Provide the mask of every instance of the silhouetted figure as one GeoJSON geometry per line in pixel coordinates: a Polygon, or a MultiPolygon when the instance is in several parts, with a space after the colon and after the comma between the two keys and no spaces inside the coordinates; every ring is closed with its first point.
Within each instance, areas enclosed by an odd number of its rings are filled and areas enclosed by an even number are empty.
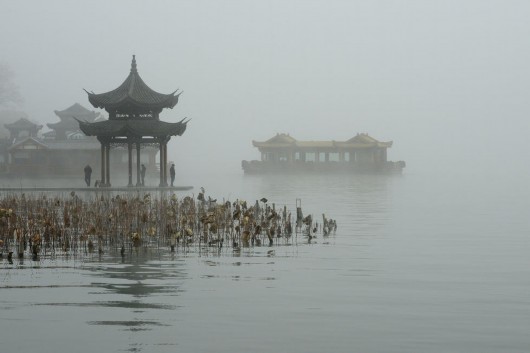
{"type": "Polygon", "coordinates": [[[142,164],[141,167],[141,185],[144,186],[145,186],[145,180],[146,168],[144,164],[142,164]]]}
{"type": "Polygon", "coordinates": [[[173,163],[172,166],[170,168],[170,175],[171,183],[171,187],[173,187],[175,176],[175,166],[173,163]]]}
{"type": "Polygon", "coordinates": [[[90,187],[91,181],[92,168],[87,164],[84,169],[85,183],[86,181],[87,187],[90,187]]]}

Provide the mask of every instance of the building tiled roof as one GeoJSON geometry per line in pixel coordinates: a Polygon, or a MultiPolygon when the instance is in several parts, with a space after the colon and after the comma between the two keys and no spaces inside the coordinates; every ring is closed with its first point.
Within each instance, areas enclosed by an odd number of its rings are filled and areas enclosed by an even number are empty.
{"type": "Polygon", "coordinates": [[[47,125],[50,129],[55,130],[75,131],[79,131],[79,126],[77,121],[73,119],[71,121],[65,120],[55,123],[47,123],[47,125]]]}
{"type": "Polygon", "coordinates": [[[19,130],[22,129],[35,129],[40,130],[42,127],[42,125],[39,125],[32,122],[25,118],[22,118],[10,124],[4,124],[5,127],[10,130],[15,129],[19,130]]]}
{"type": "Polygon", "coordinates": [[[159,93],[151,89],[141,78],[137,70],[135,56],[133,56],[130,73],[124,82],[117,88],[109,92],[98,94],[91,92],[87,92],[90,103],[95,107],[100,108],[110,109],[127,106],[129,105],[151,109],[173,108],[178,102],[178,98],[181,93],[175,94],[178,91],[168,94],[159,93]]]}
{"type": "Polygon", "coordinates": [[[61,120],[71,121],[75,122],[73,119],[74,117],[82,120],[89,121],[93,121],[101,114],[94,111],[89,110],[84,107],[78,103],[76,103],[71,106],[61,111],[56,110],[54,111],[57,116],[61,118],[61,120]]]}
{"type": "Polygon", "coordinates": [[[181,135],[185,132],[188,122],[183,120],[176,123],[163,122],[158,120],[142,119],[122,119],[120,120],[107,120],[90,123],[79,121],[79,126],[82,132],[88,136],[109,137],[116,137],[135,136],[139,137],[146,136],[151,136],[156,137],[181,135]]]}
{"type": "Polygon", "coordinates": [[[85,121],[92,122],[96,120],[100,116],[100,112],[91,111],[87,109],[78,103],[76,103],[62,111],[54,110],[55,114],[62,120],[56,123],[49,123],[45,124],[52,130],[69,131],[79,131],[79,126],[75,118],[85,121]]]}
{"type": "Polygon", "coordinates": [[[384,142],[379,141],[367,134],[358,134],[352,138],[346,141],[337,141],[333,140],[323,141],[300,141],[295,139],[289,135],[285,134],[278,134],[271,139],[264,141],[252,141],[253,146],[260,148],[285,148],[289,147],[293,148],[310,149],[325,149],[348,148],[360,148],[383,147],[388,148],[392,146],[392,141],[384,142]]]}
{"type": "Polygon", "coordinates": [[[17,149],[22,146],[25,145],[29,144],[37,146],[40,148],[44,149],[48,148],[47,144],[41,140],[35,137],[27,137],[15,142],[11,147],[10,145],[9,150],[12,150],[17,149]]]}
{"type": "Polygon", "coordinates": [[[60,141],[50,140],[45,140],[33,137],[28,137],[16,142],[8,148],[10,150],[14,150],[22,148],[24,146],[29,144],[37,146],[43,149],[54,150],[96,150],[100,149],[100,143],[96,140],[87,139],[77,140],[64,140],[60,141]]]}

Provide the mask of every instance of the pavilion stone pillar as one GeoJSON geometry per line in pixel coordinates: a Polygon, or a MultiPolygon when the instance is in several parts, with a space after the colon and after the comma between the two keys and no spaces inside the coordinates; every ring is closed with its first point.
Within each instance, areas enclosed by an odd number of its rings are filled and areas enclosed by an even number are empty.
{"type": "Polygon", "coordinates": [[[167,157],[167,140],[164,144],[164,186],[168,186],[167,177],[167,168],[168,164],[167,157]]]}
{"type": "Polygon", "coordinates": [[[128,187],[132,187],[133,186],[132,179],[132,143],[130,142],[129,141],[127,145],[128,147],[128,187]]]}
{"type": "Polygon", "coordinates": [[[106,164],[105,161],[105,144],[103,143],[101,143],[101,178],[100,183],[102,186],[106,185],[105,176],[106,178],[105,169],[106,164]]]}
{"type": "Polygon", "coordinates": [[[137,165],[137,181],[136,186],[140,186],[142,185],[141,181],[140,162],[140,143],[137,142],[136,145],[136,149],[137,159],[136,157],[137,165]]]}
{"type": "Polygon", "coordinates": [[[164,186],[164,146],[163,148],[164,143],[161,141],[159,145],[160,161],[159,160],[160,170],[160,182],[159,186],[162,187],[164,186]]]}
{"type": "Polygon", "coordinates": [[[111,186],[110,177],[110,143],[107,143],[106,145],[106,149],[105,153],[106,155],[105,159],[106,169],[105,167],[106,173],[106,181],[105,186],[109,187],[111,186]]]}

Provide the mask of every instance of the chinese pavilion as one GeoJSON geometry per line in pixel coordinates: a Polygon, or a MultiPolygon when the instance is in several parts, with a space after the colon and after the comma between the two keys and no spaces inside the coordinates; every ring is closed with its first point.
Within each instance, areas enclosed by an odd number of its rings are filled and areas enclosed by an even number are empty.
{"type": "Polygon", "coordinates": [[[265,141],[252,141],[253,145],[261,152],[261,161],[241,161],[244,172],[249,174],[258,173],[281,172],[329,172],[344,171],[351,172],[400,173],[405,166],[405,161],[393,162],[387,160],[387,149],[393,145],[392,141],[386,142],[379,141],[367,134],[358,134],[347,141],[337,141],[333,140],[323,141],[299,141],[287,134],[279,134],[265,141]]]}
{"type": "Polygon", "coordinates": [[[136,162],[137,186],[141,186],[140,167],[140,149],[142,145],[155,145],[159,147],[160,165],[160,187],[168,186],[167,179],[167,144],[172,136],[181,136],[186,130],[187,122],[183,118],[180,122],[172,123],[159,121],[159,115],[164,108],[173,108],[178,102],[179,97],[182,92],[175,91],[169,94],[158,93],[145,84],[138,72],[134,54],[133,56],[130,73],[124,82],[117,88],[109,92],[98,94],[86,91],[90,102],[94,107],[105,109],[109,115],[109,120],[97,121],[93,122],[78,120],[81,131],[88,136],[96,136],[101,145],[101,185],[111,187],[109,153],[111,147],[126,146],[128,151],[128,186],[133,186],[132,171],[132,159],[133,148],[136,148],[136,162]]]}

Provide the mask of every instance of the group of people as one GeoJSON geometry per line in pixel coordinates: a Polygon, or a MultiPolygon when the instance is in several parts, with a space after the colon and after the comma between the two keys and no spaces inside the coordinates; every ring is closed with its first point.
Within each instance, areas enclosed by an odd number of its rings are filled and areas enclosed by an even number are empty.
{"type": "MultiPolygon", "coordinates": [[[[92,170],[91,165],[87,164],[84,169],[84,176],[87,187],[90,187],[91,183],[91,178],[92,170]]],[[[142,186],[145,186],[145,180],[146,168],[144,164],[142,164],[140,169],[141,183],[142,186]]],[[[172,188],[174,183],[175,177],[175,166],[173,163],[170,168],[170,174],[171,186],[172,188]]]]}

